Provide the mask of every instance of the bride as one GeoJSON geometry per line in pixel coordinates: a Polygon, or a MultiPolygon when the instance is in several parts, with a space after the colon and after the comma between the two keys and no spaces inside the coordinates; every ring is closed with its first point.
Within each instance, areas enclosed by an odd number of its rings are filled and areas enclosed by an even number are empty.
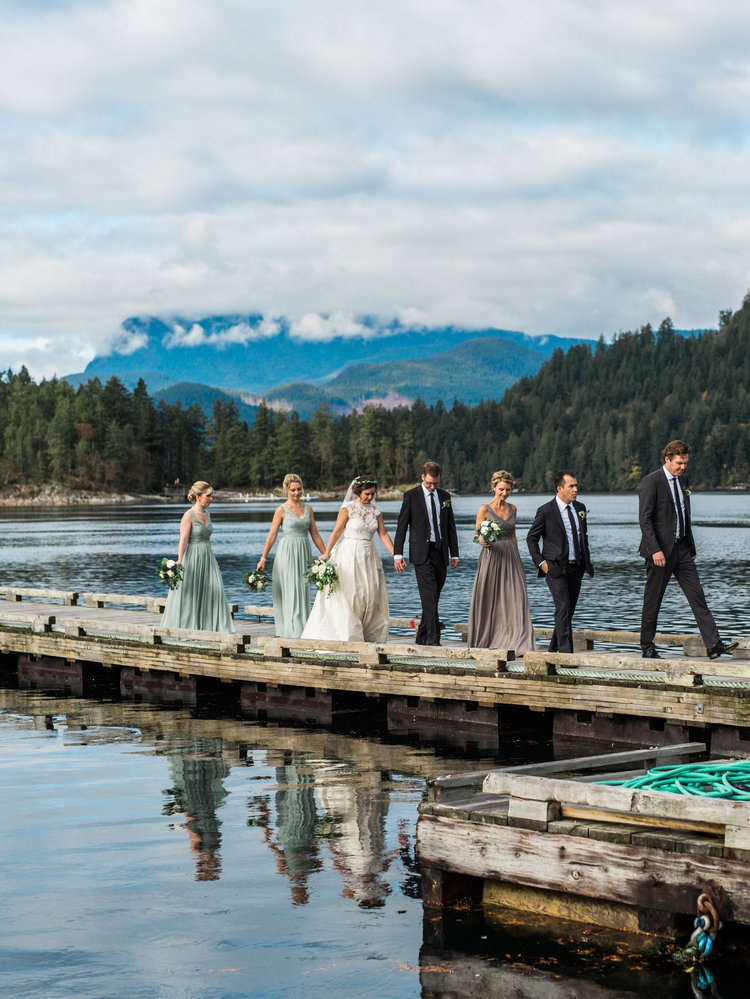
{"type": "Polygon", "coordinates": [[[320,589],[301,637],[306,638],[356,642],[385,642],[389,632],[389,607],[383,567],[372,539],[376,531],[386,549],[393,555],[393,543],[385,527],[381,510],[374,502],[378,482],[371,476],[358,476],[350,485],[323,557],[331,560],[337,570],[338,578],[331,593],[320,589]]]}

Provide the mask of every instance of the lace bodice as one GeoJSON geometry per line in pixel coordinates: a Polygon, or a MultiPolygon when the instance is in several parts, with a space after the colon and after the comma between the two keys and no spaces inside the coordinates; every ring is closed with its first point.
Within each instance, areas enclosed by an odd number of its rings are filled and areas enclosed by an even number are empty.
{"type": "Polygon", "coordinates": [[[382,512],[374,503],[364,504],[357,501],[352,501],[344,504],[349,516],[344,532],[344,537],[351,540],[371,540],[378,527],[378,519],[382,512]]]}

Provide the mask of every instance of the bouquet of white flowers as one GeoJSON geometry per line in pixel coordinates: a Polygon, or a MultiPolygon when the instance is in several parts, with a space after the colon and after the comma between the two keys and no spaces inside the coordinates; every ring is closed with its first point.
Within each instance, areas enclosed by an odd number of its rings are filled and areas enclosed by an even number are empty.
{"type": "Polygon", "coordinates": [[[338,575],[334,565],[329,561],[319,556],[306,569],[304,577],[306,582],[314,584],[318,590],[322,590],[327,586],[329,595],[333,590],[334,586],[338,579],[338,575]]]}
{"type": "Polygon", "coordinates": [[[488,546],[495,542],[505,533],[502,525],[487,518],[475,530],[473,541],[483,546],[488,546]]]}
{"type": "Polygon", "coordinates": [[[243,579],[244,585],[249,589],[256,592],[262,591],[266,589],[269,582],[269,578],[263,570],[253,570],[245,573],[243,579]]]}
{"type": "Polygon", "coordinates": [[[160,581],[167,584],[170,590],[176,589],[182,580],[183,576],[183,568],[175,560],[163,557],[156,571],[160,581]]]}

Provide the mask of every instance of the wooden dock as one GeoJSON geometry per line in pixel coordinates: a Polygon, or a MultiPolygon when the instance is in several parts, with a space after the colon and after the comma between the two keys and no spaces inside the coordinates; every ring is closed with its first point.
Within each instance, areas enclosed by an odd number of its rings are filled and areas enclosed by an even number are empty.
{"type": "Polygon", "coordinates": [[[625,931],[672,935],[696,914],[697,899],[706,891],[716,900],[722,920],[750,925],[750,803],[599,784],[602,780],[630,778],[653,767],[683,763],[705,753],[705,744],[692,743],[438,778],[429,782],[429,800],[420,806],[416,845],[422,869],[424,902],[428,910],[440,910],[464,897],[481,902],[484,907],[523,910],[625,931]]]}
{"type": "MultiPolygon", "coordinates": [[[[692,654],[647,661],[635,653],[596,650],[593,643],[638,640],[632,632],[578,632],[576,640],[587,648],[569,655],[536,651],[517,659],[513,650],[470,649],[458,641],[438,647],[417,646],[404,631],[414,622],[394,619],[391,626],[403,630],[385,643],[339,643],[275,638],[271,620],[237,620],[235,635],[161,628],[159,615],[164,601],[155,597],[7,588],[0,595],[0,651],[11,663],[45,665],[82,681],[87,669],[110,670],[122,694],[194,703],[206,684],[233,685],[244,709],[262,716],[327,723],[342,704],[355,703],[384,714],[392,731],[428,739],[469,733],[482,749],[493,747],[506,727],[541,725],[562,739],[635,746],[690,741],[699,735],[716,753],[750,755],[750,658],[750,639],[741,639],[735,658],[713,661],[692,654]]],[[[657,642],[689,652],[696,636],[659,635],[657,642]]],[[[250,606],[243,610],[256,617],[270,609],[250,606]]]]}

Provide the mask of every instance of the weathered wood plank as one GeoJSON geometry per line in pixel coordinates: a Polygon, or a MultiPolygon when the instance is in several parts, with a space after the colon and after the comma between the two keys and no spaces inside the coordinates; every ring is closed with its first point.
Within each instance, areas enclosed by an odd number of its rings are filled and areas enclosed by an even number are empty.
{"type": "Polygon", "coordinates": [[[506,774],[522,774],[539,776],[595,770],[601,771],[603,767],[618,766],[628,763],[657,761],[661,764],[667,760],[671,763],[676,763],[695,755],[705,753],[707,748],[704,742],[692,742],[668,746],[656,747],[569,758],[551,761],[503,767],[502,772],[506,774]]]}
{"type": "Polygon", "coordinates": [[[444,870],[477,877],[566,892],[575,895],[612,900],[642,907],[694,914],[697,895],[707,886],[719,884],[731,905],[734,920],[750,923],[750,894],[747,890],[747,864],[737,860],[667,852],[644,846],[634,850],[626,844],[565,835],[541,834],[514,826],[502,827],[425,814],[420,816],[417,831],[417,851],[420,862],[444,870]]]}
{"type": "Polygon", "coordinates": [[[0,595],[8,602],[20,602],[24,599],[53,600],[61,600],[65,605],[72,606],[76,605],[79,594],[71,590],[15,587],[0,588],[0,595]]]}
{"type": "Polygon", "coordinates": [[[567,805],[586,805],[614,812],[646,815],[661,818],[682,819],[750,828],[750,807],[748,803],[721,799],[687,796],[671,793],[541,777],[506,774],[502,771],[492,771],[484,781],[483,790],[491,794],[507,794],[515,797],[539,801],[554,801],[567,805]]]}

